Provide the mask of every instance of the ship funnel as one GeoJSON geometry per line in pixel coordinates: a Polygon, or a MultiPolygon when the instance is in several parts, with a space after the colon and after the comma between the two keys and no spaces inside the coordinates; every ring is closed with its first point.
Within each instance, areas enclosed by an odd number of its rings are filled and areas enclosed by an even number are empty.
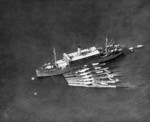
{"type": "Polygon", "coordinates": [[[77,50],[78,55],[82,54],[81,53],[81,47],[79,46],[78,45],[77,50]]]}

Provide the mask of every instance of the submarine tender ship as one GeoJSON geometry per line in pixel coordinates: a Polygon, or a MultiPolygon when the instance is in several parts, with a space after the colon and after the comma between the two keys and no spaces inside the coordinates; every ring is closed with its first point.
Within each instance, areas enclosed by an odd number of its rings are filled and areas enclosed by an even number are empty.
{"type": "Polygon", "coordinates": [[[88,65],[89,64],[96,62],[103,62],[111,60],[125,53],[125,48],[120,46],[118,43],[118,45],[110,44],[112,43],[107,44],[108,42],[107,38],[106,40],[106,44],[104,48],[100,47],[99,48],[93,47],[91,47],[87,49],[83,49],[83,50],[79,47],[78,46],[77,52],[74,52],[69,54],[63,53],[63,59],[59,60],[56,60],[56,53],[55,48],[53,49],[54,57],[54,63],[47,63],[40,67],[41,68],[36,69],[36,73],[37,77],[42,77],[58,75],[67,73],[82,67],[86,64],[88,65]]]}

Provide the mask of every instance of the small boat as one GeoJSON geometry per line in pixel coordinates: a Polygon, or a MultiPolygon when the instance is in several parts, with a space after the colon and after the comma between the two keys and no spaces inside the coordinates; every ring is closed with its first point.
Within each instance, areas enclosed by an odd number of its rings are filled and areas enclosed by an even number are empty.
{"type": "Polygon", "coordinates": [[[89,68],[86,68],[84,69],[79,70],[77,71],[81,73],[86,71],[90,69],[89,68]]]}
{"type": "Polygon", "coordinates": [[[83,76],[91,73],[91,71],[90,71],[83,73],[79,74],[79,76],[83,76]]]}
{"type": "Polygon", "coordinates": [[[87,67],[87,65],[82,66],[85,67],[87,67]]]}
{"type": "Polygon", "coordinates": [[[116,83],[116,81],[114,80],[103,80],[99,82],[111,83],[116,83]]]}
{"type": "Polygon", "coordinates": [[[100,84],[103,85],[108,85],[108,83],[106,82],[100,81],[100,84]]]}
{"type": "Polygon", "coordinates": [[[89,82],[83,82],[85,83],[77,82],[68,82],[68,85],[73,86],[82,86],[80,85],[84,86],[82,85],[88,85],[93,83],[89,82]]]}
{"type": "Polygon", "coordinates": [[[48,65],[44,68],[46,69],[50,69],[54,67],[50,65],[49,65],[48,65]]]}
{"type": "Polygon", "coordinates": [[[103,71],[101,70],[96,70],[95,73],[100,74],[98,73],[103,73],[103,71]]]}
{"type": "Polygon", "coordinates": [[[88,82],[86,83],[68,83],[69,86],[82,86],[86,87],[87,85],[91,85],[90,81],[88,84],[88,82]]]}
{"type": "Polygon", "coordinates": [[[93,76],[92,74],[90,75],[86,75],[81,78],[85,78],[83,79],[88,78],[89,78],[93,76]]]}
{"type": "Polygon", "coordinates": [[[98,69],[103,69],[100,67],[95,67],[93,68],[97,70],[98,69]]]}
{"type": "Polygon", "coordinates": [[[93,81],[95,79],[93,78],[86,78],[88,79],[83,79],[83,81],[93,81]]]}
{"type": "Polygon", "coordinates": [[[100,66],[102,66],[106,65],[106,63],[100,63],[100,66]]]}
{"type": "Polygon", "coordinates": [[[107,71],[109,68],[108,67],[104,68],[98,67],[94,67],[95,71],[99,71],[97,70],[102,71],[107,71]]]}
{"type": "Polygon", "coordinates": [[[108,70],[110,68],[108,67],[106,67],[101,69],[105,70],[108,70]]]}
{"type": "Polygon", "coordinates": [[[99,65],[99,63],[92,63],[93,66],[99,65]]]}
{"type": "Polygon", "coordinates": [[[142,48],[144,46],[142,45],[139,45],[135,46],[135,48],[142,48]]]}

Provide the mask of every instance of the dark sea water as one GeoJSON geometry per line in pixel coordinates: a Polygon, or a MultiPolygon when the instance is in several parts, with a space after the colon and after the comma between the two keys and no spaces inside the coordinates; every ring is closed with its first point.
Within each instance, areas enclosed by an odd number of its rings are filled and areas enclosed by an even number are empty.
{"type": "Polygon", "coordinates": [[[146,122],[150,121],[150,38],[150,2],[147,0],[92,0],[70,0],[14,0],[0,0],[0,82],[0,122],[104,122],[146,122]],[[31,80],[31,76],[35,76],[35,69],[44,63],[53,60],[52,49],[55,46],[58,56],[56,57],[61,58],[63,52],[71,52],[76,51],[76,47],[79,45],[84,48],[92,46],[104,45],[104,40],[107,33],[107,38],[116,40],[116,43],[130,47],[139,44],[143,44],[144,48],[139,49],[132,53],[118,59],[114,61],[110,62],[110,66],[117,66],[117,68],[113,68],[114,72],[120,72],[122,76],[120,86],[124,86],[129,88],[105,89],[84,88],[78,87],[69,87],[63,76],[56,76],[31,80]]]}

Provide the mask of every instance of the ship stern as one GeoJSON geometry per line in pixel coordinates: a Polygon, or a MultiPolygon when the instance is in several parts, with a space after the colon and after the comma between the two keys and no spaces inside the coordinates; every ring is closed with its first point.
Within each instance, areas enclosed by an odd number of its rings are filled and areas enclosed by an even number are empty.
{"type": "Polygon", "coordinates": [[[39,70],[37,69],[36,68],[36,73],[37,77],[41,77],[42,76],[39,70]]]}

